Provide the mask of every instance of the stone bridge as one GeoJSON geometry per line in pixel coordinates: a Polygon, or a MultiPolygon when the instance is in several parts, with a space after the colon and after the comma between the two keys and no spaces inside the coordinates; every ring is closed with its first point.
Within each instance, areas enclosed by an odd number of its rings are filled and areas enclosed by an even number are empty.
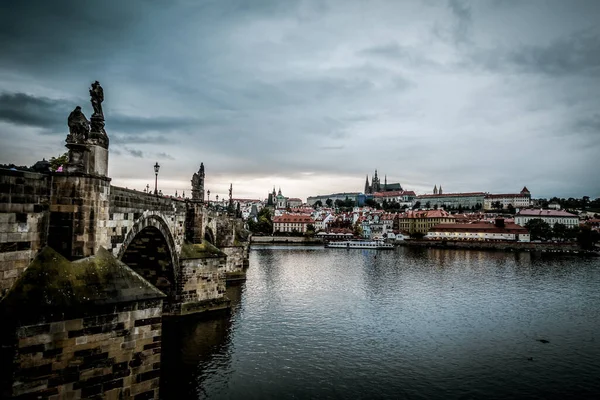
{"type": "Polygon", "coordinates": [[[109,140],[104,128],[104,118],[100,104],[103,99],[102,89],[96,81],[90,91],[94,113],[89,122],[78,107],[69,116],[69,132],[66,145],[69,150],[69,160],[60,173],[43,166],[40,172],[0,168],[0,307],[4,328],[0,332],[1,356],[0,398],[158,398],[162,316],[178,316],[230,308],[225,289],[227,281],[244,279],[248,261],[249,240],[241,220],[230,212],[209,207],[204,201],[204,166],[192,177],[192,199],[174,198],[112,186],[108,171],[109,140]]]}
{"type": "Polygon", "coordinates": [[[204,202],[165,197],[110,185],[110,178],[73,173],[38,173],[0,169],[0,289],[3,296],[22,274],[41,248],[48,245],[69,260],[76,260],[94,255],[102,246],[167,295],[165,312],[178,314],[204,309],[228,305],[223,291],[227,280],[243,278],[248,258],[248,245],[241,221],[223,211],[210,210],[204,202]]]}

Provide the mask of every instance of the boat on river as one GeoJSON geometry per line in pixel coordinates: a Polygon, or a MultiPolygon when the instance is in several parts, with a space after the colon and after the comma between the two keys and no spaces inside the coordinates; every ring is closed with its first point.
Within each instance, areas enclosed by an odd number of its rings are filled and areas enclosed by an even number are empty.
{"type": "Polygon", "coordinates": [[[326,243],[324,247],[331,248],[335,248],[358,249],[392,249],[395,247],[391,244],[389,244],[379,240],[374,241],[362,240],[350,240],[346,241],[334,241],[326,243]]]}

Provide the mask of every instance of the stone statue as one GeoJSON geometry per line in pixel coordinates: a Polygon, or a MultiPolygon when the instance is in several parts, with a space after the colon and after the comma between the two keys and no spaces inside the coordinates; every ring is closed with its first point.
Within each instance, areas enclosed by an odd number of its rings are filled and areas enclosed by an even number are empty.
{"type": "Polygon", "coordinates": [[[191,180],[192,186],[192,200],[197,201],[204,201],[204,179],[205,177],[204,166],[202,162],[197,173],[194,173],[191,180]]]}
{"type": "Polygon", "coordinates": [[[101,104],[104,99],[103,90],[98,81],[96,81],[91,85],[91,89],[89,91],[94,112],[93,116],[99,116],[104,118],[101,104]]]}
{"type": "Polygon", "coordinates": [[[68,134],[67,141],[69,142],[78,143],[82,143],[88,139],[89,135],[90,127],[90,123],[85,116],[81,110],[81,106],[77,106],[70,114],[68,118],[69,136],[68,134]]]}

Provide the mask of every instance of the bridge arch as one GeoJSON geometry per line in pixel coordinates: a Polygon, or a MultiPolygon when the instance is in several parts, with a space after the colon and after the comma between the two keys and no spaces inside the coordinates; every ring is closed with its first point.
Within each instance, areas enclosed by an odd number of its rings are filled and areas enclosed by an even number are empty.
{"type": "Polygon", "coordinates": [[[179,262],[174,238],[164,217],[158,213],[147,212],[138,219],[127,233],[122,245],[118,251],[117,258],[133,269],[151,283],[170,297],[175,296],[178,278],[179,262]]]}
{"type": "Polygon", "coordinates": [[[213,245],[215,245],[215,236],[212,229],[210,229],[212,228],[207,226],[205,229],[204,239],[208,242],[213,245]]]}

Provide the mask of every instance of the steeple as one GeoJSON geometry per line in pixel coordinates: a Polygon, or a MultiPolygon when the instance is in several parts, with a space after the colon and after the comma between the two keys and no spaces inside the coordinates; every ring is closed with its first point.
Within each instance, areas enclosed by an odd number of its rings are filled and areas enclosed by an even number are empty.
{"type": "Polygon", "coordinates": [[[384,175],[384,191],[387,191],[387,175],[384,175]]]}
{"type": "Polygon", "coordinates": [[[438,194],[441,194],[439,195],[443,194],[442,186],[440,185],[439,189],[438,194]]]}
{"type": "Polygon", "coordinates": [[[364,190],[364,194],[368,194],[370,191],[368,175],[367,173],[366,178],[365,186],[364,190]]]}
{"type": "Polygon", "coordinates": [[[438,193],[437,185],[434,185],[433,194],[435,195],[439,194],[438,193]]]}

